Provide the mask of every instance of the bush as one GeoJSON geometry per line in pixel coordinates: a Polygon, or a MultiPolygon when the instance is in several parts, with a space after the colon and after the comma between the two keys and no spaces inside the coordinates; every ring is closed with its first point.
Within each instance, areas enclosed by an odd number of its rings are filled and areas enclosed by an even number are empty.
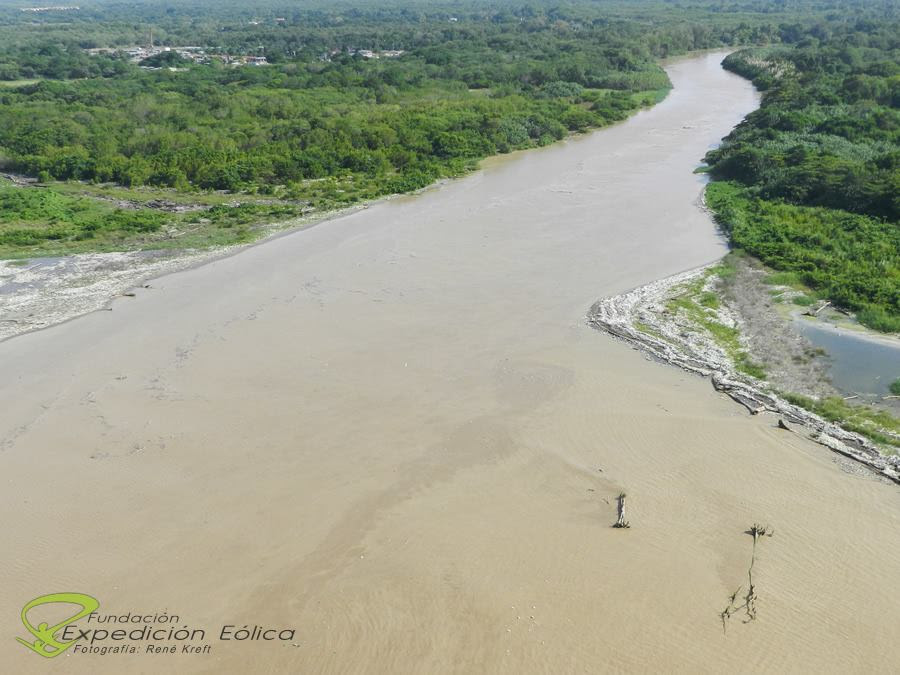
{"type": "Polygon", "coordinates": [[[900,316],[888,313],[884,308],[870,306],[858,312],[857,318],[861,324],[878,331],[886,333],[891,333],[900,332],[900,316]]]}

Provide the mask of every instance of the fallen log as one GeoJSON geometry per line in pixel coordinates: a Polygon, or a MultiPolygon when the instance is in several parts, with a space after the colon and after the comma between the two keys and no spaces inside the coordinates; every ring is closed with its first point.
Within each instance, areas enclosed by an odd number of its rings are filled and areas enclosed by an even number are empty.
{"type": "Polygon", "coordinates": [[[697,346],[693,335],[685,332],[683,326],[673,325],[664,305],[668,293],[679,285],[694,281],[704,273],[702,268],[652,283],[616,297],[599,300],[593,305],[587,318],[589,324],[641,350],[650,357],[676,366],[687,372],[709,377],[716,391],[724,393],[755,415],[764,412],[775,412],[786,424],[791,423],[795,432],[802,428],[811,432],[811,439],[833,451],[863,464],[881,476],[900,483],[900,456],[883,455],[878,446],[858,433],[841,428],[816,414],[782,398],[779,394],[765,391],[761,383],[735,372],[733,364],[723,355],[706,345],[697,346]],[[648,326],[652,331],[637,330],[637,321],[648,326]],[[656,316],[641,307],[655,308],[656,316]]]}
{"type": "Polygon", "coordinates": [[[817,317],[821,311],[830,306],[832,302],[826,302],[813,311],[812,306],[804,312],[805,315],[813,317],[817,317]]]}
{"type": "Polygon", "coordinates": [[[734,400],[747,408],[751,415],[756,415],[766,410],[766,406],[753,398],[736,391],[728,391],[727,394],[734,400]]]}

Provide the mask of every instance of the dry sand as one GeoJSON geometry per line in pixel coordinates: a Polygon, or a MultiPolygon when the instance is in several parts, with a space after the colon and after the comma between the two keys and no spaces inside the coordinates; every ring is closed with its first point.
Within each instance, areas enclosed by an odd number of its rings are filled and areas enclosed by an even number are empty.
{"type": "Polygon", "coordinates": [[[671,64],[674,91],[664,103],[616,127],[549,148],[487,163],[484,171],[416,197],[396,200],[168,278],[102,312],[0,344],[3,385],[0,409],[3,545],[0,551],[0,664],[11,673],[157,673],[894,672],[900,657],[900,495],[896,487],[842,471],[826,449],[780,431],[713,392],[706,381],[655,363],[586,326],[583,317],[594,300],[715,259],[725,249],[708,218],[695,206],[702,182],[690,172],[703,152],[757,104],[749,84],[719,69],[720,54],[671,64]],[[34,596],[66,589],[98,597],[102,612],[173,612],[191,626],[258,625],[296,628],[293,642],[217,642],[208,655],[67,655],[45,661],[12,640],[25,634],[18,612],[34,596]],[[752,541],[744,532],[755,520],[773,525],[776,536],[761,541],[755,565],[759,620],[745,625],[736,617],[725,635],[718,615],[746,575],[752,541]],[[614,530],[616,493],[627,491],[630,530],[614,530]]]}

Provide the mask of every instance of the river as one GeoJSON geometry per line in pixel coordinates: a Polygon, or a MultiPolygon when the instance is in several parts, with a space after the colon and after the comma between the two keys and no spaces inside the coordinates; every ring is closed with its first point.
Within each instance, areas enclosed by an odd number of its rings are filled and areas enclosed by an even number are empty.
{"type": "Polygon", "coordinates": [[[749,83],[722,70],[715,52],[667,64],[675,88],[665,101],[619,125],[545,148],[490,160],[474,175],[254,246],[234,256],[163,278],[105,311],[1,343],[0,466],[4,545],[0,551],[0,630],[9,642],[1,658],[15,673],[40,672],[45,663],[11,640],[24,632],[18,612],[33,597],[62,590],[92,594],[107,614],[167,612],[215,637],[210,655],[65,656],[67,672],[429,672],[719,671],[732,668],[886,671],[900,659],[898,594],[885,590],[900,574],[900,507],[894,487],[844,472],[829,452],[729,403],[703,380],[657,364],[585,326],[584,315],[596,299],[711,261],[725,252],[725,243],[698,204],[703,180],[692,172],[705,152],[759,103],[749,83]],[[761,542],[754,569],[760,619],[748,626],[735,619],[724,636],[719,616],[733,590],[745,583],[751,540],[744,532],[756,520],[772,524],[777,534],[761,542]],[[290,643],[217,641],[222,624],[295,628],[290,643]],[[616,494],[627,491],[631,530],[614,530],[616,494]]]}

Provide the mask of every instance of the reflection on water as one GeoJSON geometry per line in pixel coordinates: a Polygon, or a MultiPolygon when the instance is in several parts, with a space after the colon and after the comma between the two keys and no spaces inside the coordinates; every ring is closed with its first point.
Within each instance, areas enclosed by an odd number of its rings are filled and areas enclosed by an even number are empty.
{"type": "Polygon", "coordinates": [[[826,351],[830,358],[830,373],[833,384],[841,391],[852,393],[883,395],[890,393],[888,387],[892,381],[900,377],[900,344],[892,345],[858,336],[848,332],[822,326],[807,320],[798,320],[797,324],[800,331],[810,342],[826,351]]]}

